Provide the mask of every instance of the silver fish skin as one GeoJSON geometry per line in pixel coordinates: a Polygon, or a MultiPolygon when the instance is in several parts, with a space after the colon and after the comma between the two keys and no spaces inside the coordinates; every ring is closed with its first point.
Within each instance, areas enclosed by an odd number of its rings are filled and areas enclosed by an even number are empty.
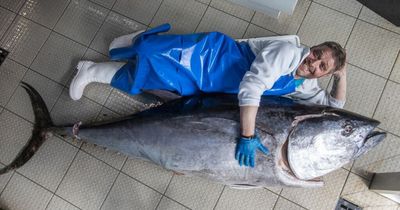
{"type": "MultiPolygon", "coordinates": [[[[78,135],[83,141],[88,142],[118,151],[127,155],[150,161],[171,170],[188,175],[203,177],[210,180],[232,186],[282,186],[305,187],[318,187],[323,185],[320,177],[342,166],[362,154],[366,143],[375,145],[381,141],[385,135],[378,132],[372,132],[379,122],[353,113],[324,106],[308,106],[297,104],[288,99],[273,97],[265,97],[260,105],[256,123],[256,128],[263,144],[269,148],[271,154],[265,155],[258,151],[255,168],[251,168],[240,166],[234,157],[237,137],[239,136],[240,121],[238,103],[235,95],[206,95],[179,99],[163,106],[137,114],[128,119],[122,121],[95,126],[80,127],[78,135]]],[[[70,127],[65,131],[72,131],[70,127]]]]}
{"type": "MultiPolygon", "coordinates": [[[[371,149],[385,138],[385,133],[373,131],[380,122],[344,110],[321,106],[309,106],[296,103],[289,99],[274,97],[264,97],[261,102],[257,116],[256,128],[262,142],[271,152],[267,155],[257,151],[256,164],[254,168],[240,166],[234,156],[237,138],[239,134],[240,124],[238,101],[235,95],[206,95],[182,98],[167,103],[159,107],[154,108],[111,122],[92,125],[82,125],[78,123],[73,126],[61,127],[54,127],[47,112],[47,117],[39,117],[46,114],[44,102],[38,103],[41,99],[39,94],[28,84],[23,83],[23,87],[27,90],[31,98],[37,120],[35,124],[39,132],[34,132],[31,141],[46,138],[43,133],[54,132],[63,136],[67,134],[81,139],[85,142],[95,144],[137,158],[150,161],[167,169],[190,176],[198,176],[233,187],[252,187],[275,186],[306,187],[319,187],[323,186],[322,176],[337,169],[371,149]]],[[[0,174],[21,166],[26,159],[15,161],[0,171],[0,174]]],[[[26,149],[19,154],[28,153],[32,150],[26,149]]]]}

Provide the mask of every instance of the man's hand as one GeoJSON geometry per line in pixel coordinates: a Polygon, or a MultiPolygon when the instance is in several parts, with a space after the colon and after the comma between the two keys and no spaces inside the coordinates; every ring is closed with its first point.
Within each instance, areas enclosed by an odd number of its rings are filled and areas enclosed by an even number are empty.
{"type": "Polygon", "coordinates": [[[345,63],[345,65],[340,69],[334,72],[333,75],[335,78],[340,78],[344,76],[346,76],[347,72],[347,63],[345,63]]]}
{"type": "Polygon", "coordinates": [[[238,141],[236,148],[235,159],[238,160],[240,166],[244,165],[254,167],[255,163],[256,149],[258,149],[262,152],[267,155],[269,154],[269,150],[263,145],[261,143],[259,138],[257,134],[253,136],[248,138],[244,137],[241,137],[238,141]]]}

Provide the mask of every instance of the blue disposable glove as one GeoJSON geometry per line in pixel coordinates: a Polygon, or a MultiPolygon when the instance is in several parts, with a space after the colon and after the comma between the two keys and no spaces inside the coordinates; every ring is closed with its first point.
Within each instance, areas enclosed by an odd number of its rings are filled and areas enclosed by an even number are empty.
{"type": "Polygon", "coordinates": [[[238,160],[240,166],[244,165],[254,167],[255,163],[256,149],[258,149],[262,152],[268,156],[269,152],[268,148],[261,144],[260,139],[256,133],[255,135],[249,138],[243,137],[240,138],[237,144],[236,148],[235,159],[238,160]]]}

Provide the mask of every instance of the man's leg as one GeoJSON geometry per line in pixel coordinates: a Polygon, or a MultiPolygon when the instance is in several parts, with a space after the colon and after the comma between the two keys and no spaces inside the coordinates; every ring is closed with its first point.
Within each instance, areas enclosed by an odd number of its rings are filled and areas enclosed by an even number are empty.
{"type": "Polygon", "coordinates": [[[77,66],[78,71],[71,83],[69,91],[70,97],[74,100],[78,100],[82,97],[84,89],[88,84],[92,82],[96,82],[110,84],[113,78],[116,73],[122,66],[126,64],[125,62],[111,62],[95,63],[91,61],[80,61],[77,66]]]}

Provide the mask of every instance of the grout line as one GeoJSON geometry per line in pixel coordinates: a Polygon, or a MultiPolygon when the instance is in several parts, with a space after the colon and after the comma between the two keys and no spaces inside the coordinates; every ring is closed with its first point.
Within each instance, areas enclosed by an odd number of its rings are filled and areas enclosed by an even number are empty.
{"type": "MultiPolygon", "coordinates": [[[[79,152],[79,148],[77,148],[77,150],[68,167],[67,168],[67,169],[59,182],[59,183],[54,191],[53,195],[51,199],[55,196],[57,191],[64,180],[69,171],[75,160],[79,152]]],[[[46,206],[47,209],[49,204],[51,200],[49,202],[46,206]]],[[[57,196],[60,197],[61,199],[61,196],[57,196]]]]}
{"type": "Polygon", "coordinates": [[[281,195],[279,195],[279,197],[284,199],[299,206],[305,209],[309,209],[300,204],[285,197],[281,195]]]}
{"type": "Polygon", "coordinates": [[[120,170],[118,170],[118,173],[115,179],[106,195],[99,208],[100,209],[101,209],[107,199],[115,184],[118,178],[121,173],[121,170],[124,166],[127,161],[127,158],[125,158],[125,159],[120,170]]]}
{"type": "Polygon", "coordinates": [[[249,22],[248,23],[248,24],[244,32],[244,33],[241,38],[243,39],[245,36],[248,30],[248,29],[252,23],[251,23],[254,17],[255,17],[256,12],[255,10],[249,22]]]}
{"type": "Polygon", "coordinates": [[[272,209],[274,210],[275,209],[279,199],[280,199],[280,197],[282,196],[278,195],[276,201],[275,201],[273,206],[272,209]]]}
{"type": "Polygon", "coordinates": [[[0,198],[3,194],[3,193],[9,184],[15,173],[15,170],[14,170],[10,173],[12,173],[10,177],[7,182],[2,191],[0,191],[0,198]]]}
{"type": "Polygon", "coordinates": [[[49,205],[54,197],[57,197],[61,199],[71,205],[75,207],[80,210],[82,209],[80,208],[74,204],[63,198],[57,195],[53,194],[53,195],[48,204],[45,208],[45,210],[47,210],[49,205]]]}
{"type": "Polygon", "coordinates": [[[177,203],[190,210],[191,208],[179,202],[168,196],[165,195],[163,196],[177,203]]]}
{"type": "Polygon", "coordinates": [[[339,194],[339,198],[340,198],[346,185],[351,172],[352,171],[350,171],[346,169],[345,169],[348,173],[345,180],[341,190],[339,194]]]}
{"type": "Polygon", "coordinates": [[[196,33],[198,29],[198,28],[200,25],[202,21],[205,16],[206,12],[207,14],[208,9],[210,6],[210,1],[208,5],[207,3],[207,6],[198,23],[194,30],[194,33],[196,33]]]}
{"type": "Polygon", "coordinates": [[[161,0],[161,2],[159,6],[151,19],[148,25],[147,23],[146,25],[149,29],[151,24],[152,23],[156,16],[161,7],[164,2],[164,0],[161,0]]]}
{"type": "MultiPolygon", "coordinates": [[[[375,115],[380,104],[382,98],[385,92],[387,86],[390,80],[388,79],[387,79],[383,88],[383,89],[382,93],[381,93],[376,106],[375,107],[374,111],[372,115],[372,118],[376,117],[375,115]]],[[[399,50],[397,54],[397,56],[394,63],[393,64],[390,72],[388,77],[389,79],[394,69],[397,59],[399,58],[400,50],[399,50]]]]}
{"type": "Polygon", "coordinates": [[[327,8],[335,11],[344,15],[354,18],[358,18],[358,17],[361,12],[361,8],[360,10],[357,17],[354,16],[343,12],[335,8],[331,7],[327,5],[325,5],[321,3],[314,1],[312,2],[314,3],[327,8]]]}
{"type": "Polygon", "coordinates": [[[346,49],[346,47],[354,30],[355,27],[358,20],[359,15],[360,15],[362,7],[359,12],[357,17],[355,19],[354,23],[350,32],[343,47],[344,48],[346,49]]]}
{"type": "Polygon", "coordinates": [[[222,195],[225,190],[225,188],[228,186],[224,185],[222,190],[213,208],[213,210],[215,210],[218,204],[220,199],[221,199],[222,195]]]}
{"type": "Polygon", "coordinates": [[[54,31],[56,30],[54,30],[57,24],[58,24],[62,17],[65,13],[71,3],[72,0],[69,0],[68,4],[66,6],[61,14],[58,18],[56,22],[51,30],[54,31]]]}
{"type": "MultiPolygon", "coordinates": [[[[250,21],[234,15],[230,13],[228,13],[228,12],[221,9],[215,7],[210,4],[209,8],[210,7],[214,9],[224,13],[231,16],[246,22],[250,23],[250,21]]],[[[254,13],[252,17],[254,17],[256,11],[251,9],[249,10],[252,10],[254,13]]]]}
{"type": "Polygon", "coordinates": [[[0,45],[1,43],[1,42],[3,39],[7,34],[7,33],[13,24],[16,19],[17,19],[18,15],[19,14],[17,14],[12,11],[7,9],[8,8],[0,7],[3,8],[13,13],[14,15],[15,13],[15,16],[12,20],[10,24],[4,32],[4,33],[0,38],[0,45]]]}
{"type": "Polygon", "coordinates": [[[306,16],[307,16],[312,4],[313,4],[312,0],[306,11],[304,17],[303,17],[301,22],[298,28],[299,29],[297,29],[295,34],[298,35],[299,32],[305,20],[306,16]]]}

